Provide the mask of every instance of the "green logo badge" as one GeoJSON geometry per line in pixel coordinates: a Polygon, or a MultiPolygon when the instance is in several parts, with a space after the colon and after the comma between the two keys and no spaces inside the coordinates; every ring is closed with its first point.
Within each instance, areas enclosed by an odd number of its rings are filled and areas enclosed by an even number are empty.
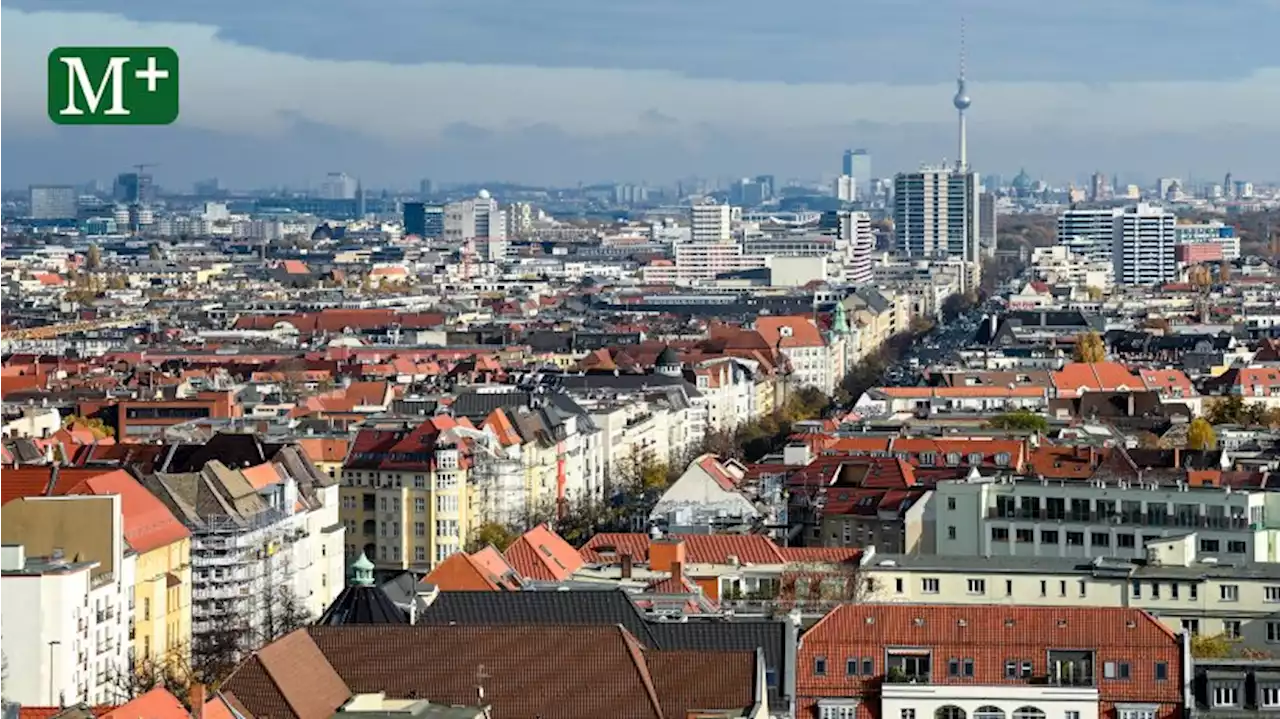
{"type": "Polygon", "coordinates": [[[179,61],[175,50],[165,47],[61,47],[53,49],[48,58],[48,115],[54,123],[66,125],[165,125],[175,122],[179,113],[179,61]]]}

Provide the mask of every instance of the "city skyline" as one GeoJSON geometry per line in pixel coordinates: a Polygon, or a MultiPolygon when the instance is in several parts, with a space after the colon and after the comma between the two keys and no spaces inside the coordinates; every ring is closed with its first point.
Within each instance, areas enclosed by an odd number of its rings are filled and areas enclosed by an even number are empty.
{"type": "MultiPolygon", "coordinates": [[[[954,95],[959,10],[968,17],[968,81],[978,103],[969,114],[970,164],[981,173],[1028,166],[1075,178],[1100,168],[1125,175],[1214,178],[1227,171],[1259,182],[1272,181],[1280,133],[1263,118],[1280,114],[1280,64],[1262,54],[1259,15],[1280,15],[1274,3],[1241,1],[1202,14],[1187,3],[1162,6],[1163,33],[1127,34],[1152,4],[1022,9],[1008,17],[990,4],[970,3],[924,17],[871,2],[830,12],[879,21],[875,33],[841,39],[816,25],[814,43],[779,44],[801,32],[794,20],[775,18],[771,29],[730,22],[716,48],[750,36],[771,64],[733,47],[723,53],[612,49],[595,32],[620,10],[594,9],[565,30],[548,26],[516,43],[496,42],[487,61],[466,41],[407,43],[394,22],[377,42],[336,42],[338,26],[353,34],[368,20],[321,7],[286,33],[297,7],[285,2],[272,17],[258,17],[252,6],[219,6],[216,26],[202,7],[25,0],[3,9],[6,187],[112,175],[137,162],[165,162],[164,185],[181,186],[214,175],[233,186],[306,185],[336,166],[377,186],[414,186],[422,176],[453,183],[500,177],[523,183],[567,185],[604,180],[662,182],[679,176],[817,176],[837,173],[840,151],[865,146],[875,158],[878,177],[955,157],[954,95]],[[104,43],[177,47],[185,66],[180,123],[168,128],[54,128],[44,114],[44,61],[53,46],[104,43]],[[1158,52],[1235,22],[1235,43],[1221,63],[1194,62],[1158,52]],[[1096,23],[1084,50],[1124,38],[1139,59],[1120,64],[1064,43],[1059,29],[1096,23]],[[582,43],[562,50],[568,32],[582,35],[582,43]],[[130,19],[88,10],[128,11],[130,19]]],[[[442,11],[428,24],[430,39],[488,28],[499,42],[513,29],[491,8],[442,11]]],[[[538,23],[563,11],[555,6],[542,10],[538,23]]],[[[405,4],[390,9],[413,16],[405,4]]]]}

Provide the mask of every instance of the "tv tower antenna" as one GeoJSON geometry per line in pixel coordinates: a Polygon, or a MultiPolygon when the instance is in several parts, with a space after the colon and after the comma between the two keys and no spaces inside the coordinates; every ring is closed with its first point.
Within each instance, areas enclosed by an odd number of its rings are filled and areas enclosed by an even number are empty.
{"type": "Polygon", "coordinates": [[[971,99],[967,92],[966,83],[966,53],[965,20],[962,15],[960,25],[959,70],[957,80],[957,91],[953,98],[953,106],[958,110],[958,153],[957,170],[961,172],[967,171],[968,167],[967,156],[967,134],[966,111],[971,105],[971,99]]]}

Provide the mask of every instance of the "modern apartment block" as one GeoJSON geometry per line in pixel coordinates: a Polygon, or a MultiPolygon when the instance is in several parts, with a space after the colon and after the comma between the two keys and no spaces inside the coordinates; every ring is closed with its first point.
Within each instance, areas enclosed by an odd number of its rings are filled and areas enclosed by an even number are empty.
{"type": "Polygon", "coordinates": [[[1180,223],[1174,226],[1174,236],[1176,245],[1188,245],[1213,244],[1221,247],[1222,259],[1229,262],[1240,258],[1241,252],[1240,238],[1235,234],[1235,227],[1217,221],[1206,223],[1180,223]]]}
{"type": "Polygon", "coordinates": [[[1267,522],[1272,493],[1215,486],[1190,486],[1184,481],[1165,483],[1128,477],[1102,481],[1100,472],[1091,480],[1058,481],[1012,478],[939,482],[933,499],[937,526],[937,554],[952,556],[1017,557],[1030,556],[1090,559],[1097,557],[1144,558],[1149,542],[1196,532],[1199,554],[1232,562],[1275,561],[1277,532],[1267,522]]]}
{"type": "Polygon", "coordinates": [[[958,257],[971,264],[973,274],[971,280],[975,282],[980,271],[980,181],[977,173],[942,167],[928,167],[915,172],[897,174],[894,184],[894,219],[899,252],[923,259],[950,257],[958,257]]]}
{"type": "Polygon", "coordinates": [[[732,241],[732,212],[733,208],[729,205],[711,204],[694,204],[690,208],[691,243],[726,243],[732,241]]]}
{"type": "Polygon", "coordinates": [[[1057,221],[1057,244],[1067,248],[1068,252],[1085,258],[1094,262],[1105,263],[1110,267],[1113,263],[1113,250],[1115,219],[1119,213],[1119,209],[1080,209],[1072,208],[1059,215],[1057,221]]]}
{"type": "Polygon", "coordinates": [[[1070,558],[1028,557],[964,557],[874,553],[865,559],[862,571],[872,589],[865,597],[866,601],[893,603],[1009,604],[1022,606],[1073,607],[1127,607],[1145,610],[1162,621],[1171,631],[1241,640],[1254,646],[1276,641],[1280,634],[1280,563],[1231,564],[1219,561],[1201,561],[1198,557],[1198,535],[1191,533],[1147,544],[1147,556],[1139,560],[1100,557],[1088,562],[1070,558]]]}
{"type": "Polygon", "coordinates": [[[1175,238],[1176,216],[1170,211],[1142,203],[1125,208],[1114,220],[1112,257],[1117,283],[1129,285],[1154,285],[1175,279],[1179,275],[1175,252],[1175,238]]]}

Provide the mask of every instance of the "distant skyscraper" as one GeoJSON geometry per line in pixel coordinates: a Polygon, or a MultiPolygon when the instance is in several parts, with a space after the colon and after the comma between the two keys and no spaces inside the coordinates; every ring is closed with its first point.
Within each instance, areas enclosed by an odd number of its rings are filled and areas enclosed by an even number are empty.
{"type": "Polygon", "coordinates": [[[343,172],[329,172],[321,186],[320,195],[321,199],[338,200],[347,200],[356,198],[358,186],[358,181],[343,172]]]}
{"type": "Polygon", "coordinates": [[[761,190],[765,200],[771,200],[775,195],[776,183],[773,175],[760,175],[755,178],[756,182],[761,185],[761,190]]]}
{"type": "Polygon", "coordinates": [[[194,193],[199,196],[203,196],[216,195],[221,193],[220,181],[216,178],[211,178],[204,180],[195,182],[193,187],[194,193]]]}
{"type": "Polygon", "coordinates": [[[405,202],[402,209],[403,217],[404,235],[415,235],[419,237],[425,237],[426,229],[425,204],[421,202],[405,202]]]}
{"type": "Polygon", "coordinates": [[[419,195],[424,198],[425,198],[433,194],[434,190],[434,183],[429,179],[421,179],[419,187],[419,195]]]}
{"type": "Polygon", "coordinates": [[[34,185],[29,187],[30,217],[35,220],[73,220],[77,218],[78,202],[78,192],[74,186],[38,186],[34,185]]]}
{"type": "Polygon", "coordinates": [[[114,198],[117,202],[149,204],[154,201],[154,189],[151,174],[135,173],[122,173],[117,176],[114,185],[114,198]]]}
{"type": "Polygon", "coordinates": [[[1113,219],[1113,264],[1116,283],[1132,285],[1150,285],[1166,282],[1176,278],[1178,273],[1175,251],[1176,243],[1176,216],[1171,212],[1159,207],[1141,203],[1126,208],[1113,219]]]}
{"type": "Polygon", "coordinates": [[[981,192],[979,199],[979,238],[982,254],[987,257],[994,257],[997,249],[997,235],[998,231],[995,195],[990,190],[981,192]]]}
{"type": "Polygon", "coordinates": [[[866,149],[857,149],[846,155],[846,163],[847,167],[844,174],[853,178],[855,193],[854,199],[861,202],[867,202],[872,198],[871,157],[866,149]]]}
{"type": "Polygon", "coordinates": [[[1106,184],[1106,178],[1104,174],[1100,172],[1094,172],[1090,179],[1090,184],[1089,197],[1090,201],[1095,202],[1105,199],[1108,194],[1106,184]]]}
{"type": "Polygon", "coordinates": [[[854,177],[850,175],[840,175],[834,182],[834,194],[837,199],[843,202],[852,202],[858,199],[858,189],[854,177]]]}
{"type": "Polygon", "coordinates": [[[476,198],[448,204],[444,210],[444,238],[451,245],[455,246],[479,238],[506,241],[506,223],[504,214],[499,208],[498,203],[487,190],[481,190],[476,198]]]}

